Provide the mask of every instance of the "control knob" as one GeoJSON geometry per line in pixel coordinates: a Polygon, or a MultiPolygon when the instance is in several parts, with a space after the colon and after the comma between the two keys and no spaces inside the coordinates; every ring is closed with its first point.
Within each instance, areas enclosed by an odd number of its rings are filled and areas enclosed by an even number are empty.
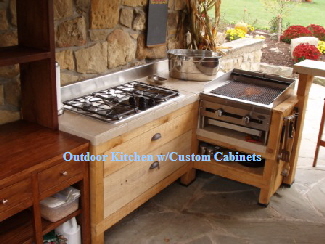
{"type": "Polygon", "coordinates": [[[220,109],[216,110],[216,112],[217,116],[221,117],[223,114],[223,110],[221,109],[220,109]]]}
{"type": "Polygon", "coordinates": [[[244,122],[245,124],[249,124],[250,123],[250,119],[251,119],[249,115],[247,115],[243,117],[244,122]]]}

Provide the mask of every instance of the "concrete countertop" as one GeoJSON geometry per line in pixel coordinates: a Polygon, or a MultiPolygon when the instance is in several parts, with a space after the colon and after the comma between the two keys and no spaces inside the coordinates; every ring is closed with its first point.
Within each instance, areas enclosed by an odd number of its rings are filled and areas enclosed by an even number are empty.
{"type": "MultiPolygon", "coordinates": [[[[170,113],[179,109],[198,100],[199,96],[199,93],[203,91],[204,86],[207,82],[186,81],[170,78],[168,71],[168,66],[166,66],[166,62],[161,62],[159,68],[156,69],[156,74],[167,79],[162,86],[171,89],[178,90],[181,95],[158,106],[142,112],[123,121],[115,123],[108,123],[85,116],[79,115],[66,110],[63,114],[59,116],[59,122],[60,130],[86,139],[90,141],[92,145],[99,145],[113,138],[123,134],[170,113]]],[[[147,75],[138,79],[133,79],[138,81],[147,82],[147,75]]]]}

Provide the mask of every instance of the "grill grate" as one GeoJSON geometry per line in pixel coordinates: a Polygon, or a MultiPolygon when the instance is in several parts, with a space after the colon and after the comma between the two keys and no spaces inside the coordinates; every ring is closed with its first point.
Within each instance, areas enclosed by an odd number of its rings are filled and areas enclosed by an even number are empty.
{"type": "Polygon", "coordinates": [[[232,81],[210,92],[214,94],[226,96],[231,98],[235,98],[239,99],[253,102],[257,103],[261,103],[267,105],[271,104],[284,90],[284,89],[275,88],[263,86],[255,84],[244,83],[240,82],[232,81]]]}

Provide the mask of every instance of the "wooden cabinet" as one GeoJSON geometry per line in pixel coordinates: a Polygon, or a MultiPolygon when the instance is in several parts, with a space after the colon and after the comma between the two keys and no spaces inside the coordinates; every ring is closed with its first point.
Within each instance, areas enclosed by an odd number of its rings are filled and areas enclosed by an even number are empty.
{"type": "Polygon", "coordinates": [[[0,243],[20,244],[23,243],[43,243],[42,236],[73,217],[77,217],[78,221],[81,226],[82,238],[84,244],[90,243],[89,227],[89,167],[88,162],[82,161],[64,161],[63,154],[68,151],[76,155],[87,152],[89,148],[89,144],[86,140],[61,132],[54,131],[43,127],[36,124],[21,121],[0,126],[0,148],[1,154],[0,167],[2,170],[0,172],[0,243]],[[81,196],[79,202],[79,209],[60,220],[52,223],[41,218],[40,207],[40,201],[72,185],[81,191],[81,196]]]}
{"type": "Polygon", "coordinates": [[[27,179],[20,180],[2,189],[0,187],[0,219],[5,219],[9,217],[15,213],[32,205],[33,198],[32,193],[32,185],[31,178],[25,178],[27,179]]]}
{"type": "MultiPolygon", "coordinates": [[[[117,171],[109,175],[104,178],[104,216],[106,218],[115,213],[126,205],[131,202],[146,191],[154,186],[165,178],[173,173],[186,164],[186,161],[173,161],[173,158],[167,158],[159,161],[156,155],[167,155],[170,153],[175,151],[180,154],[187,155],[191,153],[191,131],[188,131],[163,145],[158,149],[144,153],[143,155],[153,156],[151,160],[141,161],[134,161],[117,171]]],[[[124,144],[127,146],[128,142],[124,144]]]]}
{"type": "Polygon", "coordinates": [[[69,182],[75,178],[77,178],[84,173],[84,168],[82,167],[84,163],[79,161],[70,161],[66,162],[61,159],[54,165],[38,173],[39,191],[41,195],[48,194],[47,192],[52,190],[52,188],[56,188],[59,185],[65,184],[65,182],[69,182]]]}
{"type": "Polygon", "coordinates": [[[197,139],[201,141],[226,148],[238,152],[259,155],[265,159],[265,166],[263,167],[254,168],[246,167],[235,162],[230,162],[216,161],[214,160],[201,162],[201,161],[194,162],[194,168],[215,174],[233,180],[260,188],[259,203],[265,205],[269,203],[271,197],[283,182],[282,170],[289,164],[278,159],[278,154],[280,147],[280,141],[283,122],[283,118],[293,113],[294,108],[297,103],[298,99],[294,96],[288,99],[273,109],[271,125],[267,145],[253,143],[247,142],[242,133],[226,131],[222,129],[210,130],[197,129],[197,139]]]}
{"type": "Polygon", "coordinates": [[[100,244],[104,243],[104,231],[113,225],[170,184],[191,170],[193,166],[191,161],[177,160],[177,155],[187,155],[191,154],[193,137],[195,136],[195,129],[197,120],[198,104],[194,103],[180,109],[111,140],[106,143],[96,146],[91,146],[91,154],[98,155],[107,155],[107,161],[98,161],[90,163],[91,181],[91,213],[92,217],[91,221],[92,243],[100,244]],[[165,157],[164,161],[156,156],[161,155],[165,157]],[[120,160],[120,157],[125,157],[125,155],[129,158],[120,160]]]}
{"type": "Polygon", "coordinates": [[[18,42],[18,46],[4,47],[0,48],[0,66],[19,64],[22,96],[21,101],[21,121],[0,126],[0,210],[0,243],[20,244],[25,243],[43,243],[42,236],[72,217],[78,216],[82,229],[82,238],[84,243],[89,243],[89,207],[88,162],[63,162],[62,154],[67,151],[77,154],[88,152],[88,144],[85,140],[63,133],[58,132],[58,120],[55,77],[55,55],[53,9],[53,0],[16,0],[16,9],[18,42]],[[68,216],[54,223],[48,222],[41,218],[40,211],[40,201],[71,185],[78,187],[81,191],[80,208],[68,216]]]}

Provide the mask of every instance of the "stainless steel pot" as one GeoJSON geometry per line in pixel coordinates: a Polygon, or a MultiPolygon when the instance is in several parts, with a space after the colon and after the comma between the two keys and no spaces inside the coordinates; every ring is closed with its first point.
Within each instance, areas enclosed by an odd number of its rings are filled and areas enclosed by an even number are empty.
{"type": "Polygon", "coordinates": [[[218,70],[220,55],[211,51],[207,50],[200,50],[178,49],[174,49],[167,52],[169,61],[169,67],[170,77],[184,80],[201,81],[208,81],[213,80],[216,76],[218,70]]]}

